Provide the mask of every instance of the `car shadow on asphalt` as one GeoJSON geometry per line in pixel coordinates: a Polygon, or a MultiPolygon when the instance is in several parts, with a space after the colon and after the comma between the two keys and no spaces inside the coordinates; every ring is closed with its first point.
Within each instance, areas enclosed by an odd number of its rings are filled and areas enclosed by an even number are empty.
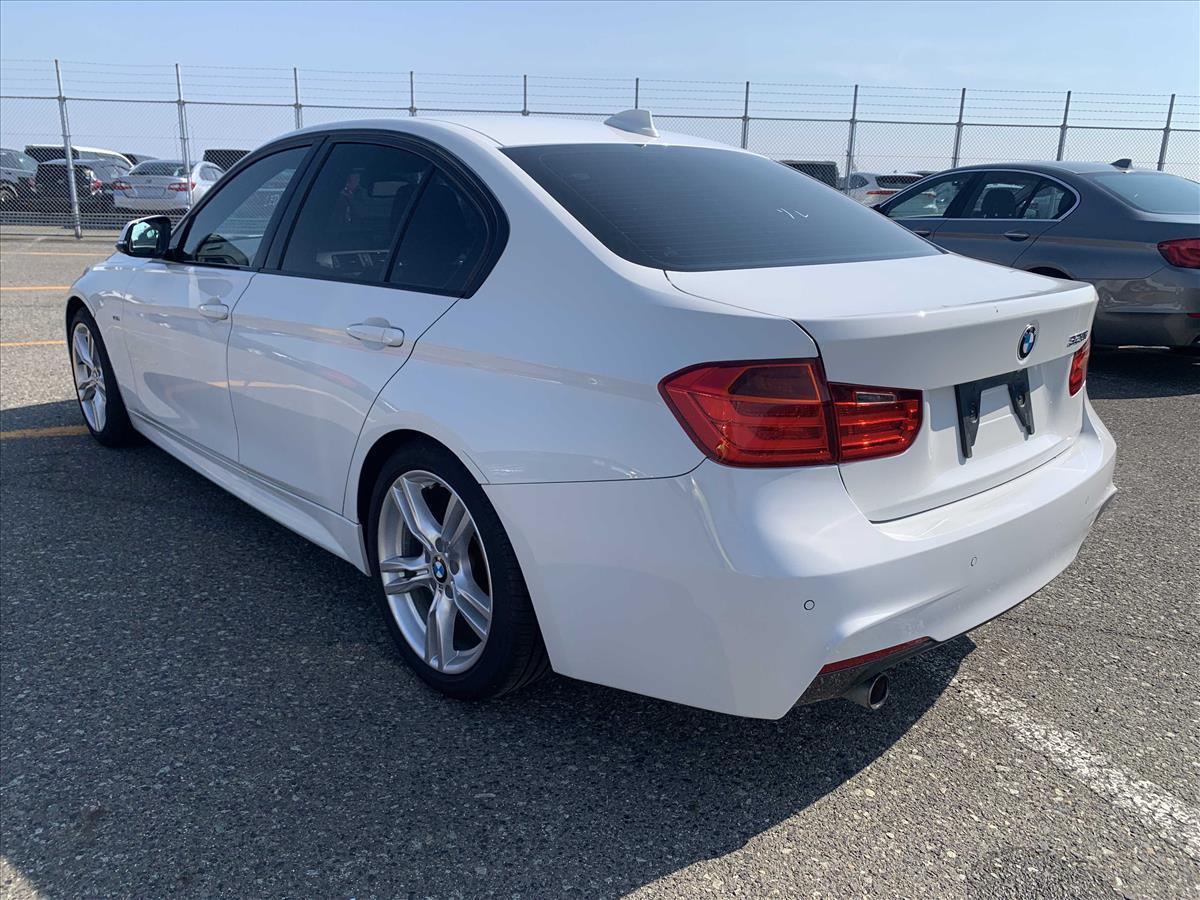
{"type": "Polygon", "coordinates": [[[1181,352],[1158,348],[1127,347],[1116,350],[1093,350],[1089,362],[1087,385],[1089,398],[1102,400],[1181,396],[1200,393],[1200,353],[1181,352]]]}
{"type": "MultiPolygon", "coordinates": [[[[14,870],[44,894],[394,896],[619,896],[696,862],[729,853],[818,802],[887,752],[930,709],[973,644],[964,637],[936,649],[938,666],[903,663],[894,673],[892,700],[874,714],[842,700],[798,708],[777,722],[736,719],[553,676],[527,691],[487,704],[460,703],[435,695],[402,665],[377,614],[371,580],[249,508],[152,446],[108,451],[82,436],[5,440],[0,531],[3,535],[3,853],[14,870]]],[[[74,403],[8,410],[6,429],[76,423],[74,403]]]]}

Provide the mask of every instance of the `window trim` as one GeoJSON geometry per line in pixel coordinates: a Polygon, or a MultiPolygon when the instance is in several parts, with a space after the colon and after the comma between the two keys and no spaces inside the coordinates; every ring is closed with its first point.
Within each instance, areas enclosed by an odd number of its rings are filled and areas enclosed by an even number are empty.
{"type": "Polygon", "coordinates": [[[246,266],[241,266],[191,260],[182,257],[182,248],[194,224],[196,216],[223,191],[228,189],[234,178],[222,179],[220,185],[207,190],[180,222],[178,228],[173,230],[166,260],[172,263],[224,270],[262,271],[265,260],[298,186],[308,175],[314,155],[322,144],[322,139],[306,135],[271,143],[244,157],[225,174],[235,176],[245,168],[274,154],[292,149],[308,147],[308,151],[301,160],[292,179],[268,222],[254,259],[246,266]]]}
{"type": "MultiPolygon", "coordinates": [[[[277,228],[263,263],[257,271],[297,278],[303,278],[468,299],[481,287],[499,259],[507,243],[510,228],[504,209],[483,180],[468,166],[444,148],[430,140],[406,132],[376,129],[335,129],[319,133],[318,157],[311,157],[302,182],[289,198],[283,220],[287,227],[277,228]],[[458,291],[442,290],[387,281],[371,281],[343,276],[288,271],[282,268],[282,261],[303,204],[332,147],[341,143],[364,143],[400,149],[426,159],[432,166],[429,181],[439,172],[477,207],[487,231],[484,248],[463,289],[458,291]]],[[[385,273],[391,275],[403,239],[420,200],[418,195],[391,248],[385,273]]]]}
{"type": "MultiPolygon", "coordinates": [[[[931,220],[969,222],[1062,222],[1080,205],[1080,194],[1070,185],[1056,177],[1037,171],[1005,167],[1007,168],[961,170],[971,174],[973,179],[968,189],[961,191],[948,208],[948,214],[941,217],[927,217],[931,220]],[[949,210],[959,211],[966,202],[963,196],[970,196],[980,178],[999,173],[1007,173],[1027,175],[1058,185],[1072,195],[1074,202],[1061,216],[1049,219],[1005,218],[993,218],[953,215],[949,214],[949,210]]],[[[887,201],[890,206],[893,202],[897,205],[902,201],[898,193],[887,201]]],[[[915,192],[921,186],[919,182],[907,189],[915,192]]],[[[938,173],[928,178],[938,178],[947,173],[938,173]]],[[[1034,195],[1040,186],[1039,182],[1034,184],[1034,195]]],[[[888,210],[882,211],[891,218],[888,210]]],[[[904,217],[911,219],[917,217],[904,217]]]]}

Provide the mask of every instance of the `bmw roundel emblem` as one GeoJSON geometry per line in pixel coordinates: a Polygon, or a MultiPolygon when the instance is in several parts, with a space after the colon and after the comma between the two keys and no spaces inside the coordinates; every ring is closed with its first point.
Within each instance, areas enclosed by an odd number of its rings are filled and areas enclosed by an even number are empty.
{"type": "Polygon", "coordinates": [[[1024,360],[1032,353],[1037,339],[1037,326],[1033,324],[1028,324],[1024,330],[1019,341],[1017,354],[1019,359],[1024,360]]]}

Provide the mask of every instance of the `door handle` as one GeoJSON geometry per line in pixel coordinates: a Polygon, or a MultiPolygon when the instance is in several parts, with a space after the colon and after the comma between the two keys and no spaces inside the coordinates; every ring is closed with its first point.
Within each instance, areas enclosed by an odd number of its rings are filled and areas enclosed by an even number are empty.
{"type": "Polygon", "coordinates": [[[403,330],[392,326],[363,323],[356,323],[347,327],[346,332],[349,336],[360,341],[378,343],[391,347],[398,347],[403,344],[405,335],[403,330]]]}
{"type": "Polygon", "coordinates": [[[216,302],[202,304],[198,306],[199,313],[204,317],[211,320],[218,321],[227,319],[229,315],[229,307],[223,303],[216,302]]]}
{"type": "Polygon", "coordinates": [[[913,233],[918,236],[923,237],[928,237],[931,233],[931,231],[927,229],[913,229],[913,233]]]}
{"type": "Polygon", "coordinates": [[[1027,240],[1030,236],[1029,232],[1017,231],[1007,231],[1003,236],[1012,241],[1022,241],[1027,240]]]}

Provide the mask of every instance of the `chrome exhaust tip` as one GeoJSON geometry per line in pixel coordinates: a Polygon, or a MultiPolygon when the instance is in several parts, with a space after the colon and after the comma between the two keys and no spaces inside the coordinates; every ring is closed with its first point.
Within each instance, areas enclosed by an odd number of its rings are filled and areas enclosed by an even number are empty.
{"type": "Polygon", "coordinates": [[[878,710],[883,706],[889,696],[889,679],[886,674],[880,673],[854,685],[842,697],[871,710],[878,710]]]}

